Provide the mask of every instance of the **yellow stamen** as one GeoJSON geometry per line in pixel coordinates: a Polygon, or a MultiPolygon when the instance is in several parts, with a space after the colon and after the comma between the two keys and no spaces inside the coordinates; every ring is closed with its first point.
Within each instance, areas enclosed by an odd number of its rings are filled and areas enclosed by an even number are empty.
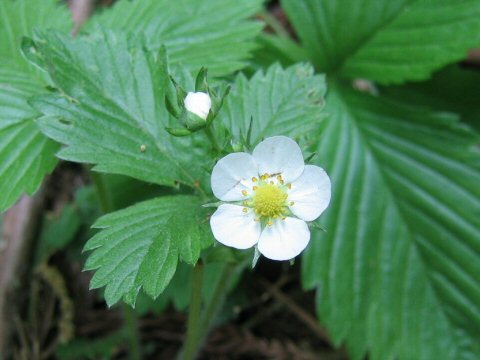
{"type": "Polygon", "coordinates": [[[284,190],[280,187],[270,183],[259,186],[258,188],[253,196],[253,205],[254,211],[262,217],[269,219],[274,218],[275,215],[278,216],[284,212],[287,205],[286,201],[288,196],[284,190]]]}

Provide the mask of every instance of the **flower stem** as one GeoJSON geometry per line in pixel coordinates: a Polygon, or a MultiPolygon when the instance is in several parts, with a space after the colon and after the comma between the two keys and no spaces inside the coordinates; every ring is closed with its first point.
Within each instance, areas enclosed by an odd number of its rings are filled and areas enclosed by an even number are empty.
{"type": "Polygon", "coordinates": [[[183,350],[180,354],[179,360],[192,360],[196,358],[206,339],[210,331],[211,327],[221,308],[224,302],[226,294],[226,289],[235,270],[235,266],[228,263],[217,283],[210,301],[200,317],[200,312],[199,314],[201,294],[201,274],[195,275],[197,266],[194,270],[192,299],[190,308],[187,332],[187,338],[183,350]],[[198,296],[194,294],[197,292],[198,296]]]}
{"type": "Polygon", "coordinates": [[[208,305],[205,310],[201,319],[201,328],[203,331],[200,339],[198,344],[202,345],[209,333],[212,325],[224,303],[227,292],[227,287],[229,284],[233,274],[234,274],[235,266],[231,264],[227,264],[215,288],[211,299],[208,305]]]}
{"type": "Polygon", "coordinates": [[[128,351],[130,360],[139,360],[142,358],[141,353],[141,346],[139,333],[138,328],[137,314],[133,308],[126,304],[122,302],[122,307],[125,326],[128,332],[128,336],[129,346],[128,351]]]}
{"type": "Polygon", "coordinates": [[[200,336],[199,334],[201,330],[200,325],[200,314],[202,299],[202,288],[203,266],[199,261],[193,271],[191,300],[189,310],[187,326],[187,333],[185,342],[179,355],[179,359],[184,360],[193,360],[197,355],[200,348],[199,340],[200,336]]]}
{"type": "Polygon", "coordinates": [[[206,128],[205,126],[205,132],[212,145],[217,152],[220,153],[222,150],[212,130],[212,128],[211,126],[207,126],[206,128]]]}
{"type": "MultiPolygon", "coordinates": [[[[129,360],[141,360],[141,345],[137,323],[137,313],[128,305],[122,302],[122,307],[124,319],[124,325],[128,332],[129,350],[129,360]]],[[[113,211],[114,209],[113,201],[107,189],[104,179],[102,175],[93,171],[90,171],[90,176],[95,188],[102,214],[106,214],[113,211]]]]}

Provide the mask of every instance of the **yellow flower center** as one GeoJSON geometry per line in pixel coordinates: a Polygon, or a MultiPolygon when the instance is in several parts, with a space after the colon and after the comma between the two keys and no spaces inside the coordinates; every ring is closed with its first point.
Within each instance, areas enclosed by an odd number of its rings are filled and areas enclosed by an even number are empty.
{"type": "Polygon", "coordinates": [[[253,208],[256,214],[257,214],[261,217],[270,218],[282,217],[286,210],[287,205],[286,202],[288,195],[283,189],[276,185],[268,183],[259,186],[255,191],[253,197],[253,208]]]}

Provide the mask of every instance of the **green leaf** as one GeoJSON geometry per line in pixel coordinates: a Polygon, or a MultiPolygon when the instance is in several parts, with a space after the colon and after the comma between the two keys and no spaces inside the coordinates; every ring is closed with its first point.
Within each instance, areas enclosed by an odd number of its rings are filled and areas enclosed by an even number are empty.
{"type": "MultiPolygon", "coordinates": [[[[32,71],[32,67],[24,60],[20,51],[21,40],[23,36],[31,36],[34,28],[39,29],[51,28],[67,31],[71,26],[70,14],[66,6],[59,6],[59,2],[55,0],[43,0],[39,2],[28,0],[2,0],[0,3],[0,58],[12,60],[12,64],[20,66],[28,71],[32,71]]],[[[4,62],[1,67],[4,68],[4,62]]]]}
{"type": "Polygon", "coordinates": [[[30,0],[2,0],[0,4],[0,75],[0,192],[0,212],[11,206],[18,198],[23,193],[33,194],[39,187],[45,174],[51,172],[57,162],[53,153],[59,148],[56,144],[42,135],[32,120],[38,115],[28,104],[27,100],[30,96],[44,92],[44,88],[47,83],[44,76],[37,71],[23,59],[20,50],[20,45],[22,36],[31,34],[33,28],[40,28],[49,27],[67,30],[70,25],[68,10],[63,6],[58,6],[57,1],[51,0],[45,0],[38,3],[30,0]]]}
{"type": "Polygon", "coordinates": [[[167,78],[167,67],[163,51],[152,53],[145,50],[139,38],[109,31],[73,39],[54,32],[40,34],[35,42],[36,50],[40,53],[53,80],[61,92],[36,98],[31,103],[45,116],[38,121],[41,131],[52,139],[67,145],[56,156],[69,161],[91,163],[96,171],[126,175],[144,181],[171,186],[179,182],[195,188],[200,182],[207,183],[210,159],[201,155],[206,146],[202,135],[181,139],[169,135],[165,129],[170,120],[165,107],[165,89],[167,78]],[[195,156],[201,161],[192,161],[195,156]]]}
{"type": "Polygon", "coordinates": [[[20,69],[9,67],[0,69],[0,195],[0,212],[11,206],[18,198],[23,193],[33,194],[39,187],[43,179],[44,175],[52,171],[58,161],[54,158],[54,154],[59,146],[41,134],[33,120],[38,114],[27,104],[27,99],[42,90],[40,85],[32,81],[32,77],[26,74],[20,69]]]}
{"type": "Polygon", "coordinates": [[[92,339],[78,337],[66,344],[61,344],[56,348],[55,355],[59,360],[76,360],[80,359],[97,360],[106,360],[111,359],[118,350],[118,348],[128,342],[128,336],[125,330],[121,329],[105,337],[92,339]]]}
{"type": "Polygon", "coordinates": [[[81,226],[81,220],[80,215],[77,209],[71,205],[67,205],[57,214],[47,214],[43,220],[42,228],[35,253],[35,264],[38,265],[48,260],[51,255],[60,250],[64,249],[67,245],[73,241],[81,226]]]}
{"type": "Polygon", "coordinates": [[[288,37],[278,36],[266,33],[263,33],[257,37],[257,42],[260,46],[253,52],[253,56],[251,67],[257,70],[264,69],[275,63],[280,63],[283,67],[287,67],[299,62],[304,62],[308,60],[308,55],[306,49],[302,47],[296,42],[288,37]]]}
{"type": "Polygon", "coordinates": [[[144,33],[147,40],[147,46],[152,49],[158,49],[162,44],[167,47],[170,61],[174,64],[181,63],[193,71],[197,71],[204,66],[208,68],[210,75],[216,76],[227,75],[244,67],[249,54],[255,47],[254,39],[261,32],[262,23],[248,19],[262,9],[263,0],[238,1],[234,0],[211,0],[207,1],[189,0],[170,1],[166,0],[151,0],[133,1],[121,0],[110,9],[93,18],[91,22],[115,29],[119,29],[135,33],[144,33]]]}
{"type": "Polygon", "coordinates": [[[104,295],[108,305],[111,306],[121,299],[134,306],[140,287],[152,298],[158,297],[168,284],[175,272],[179,258],[190,265],[196,264],[202,250],[213,243],[208,224],[207,214],[196,196],[179,195],[162,197],[140,203],[125,209],[103,216],[93,226],[102,230],[86,243],[85,250],[93,250],[85,265],[85,270],[96,270],[90,285],[91,289],[106,286],[104,295]]]}
{"type": "Polygon", "coordinates": [[[310,52],[310,58],[322,72],[339,72],[345,76],[356,78],[365,78],[384,83],[400,83],[405,81],[426,79],[435,70],[464,58],[468,50],[480,44],[480,2],[476,0],[459,1],[455,0],[397,0],[389,1],[367,0],[362,1],[350,0],[283,0],[282,3],[304,46],[310,52]]]}
{"type": "Polygon", "coordinates": [[[231,92],[227,98],[217,120],[221,121],[223,125],[237,140],[247,136],[252,118],[251,139],[252,145],[257,143],[267,136],[282,135],[297,137],[307,134],[318,127],[324,116],[320,112],[324,104],[324,97],[326,90],[325,79],[323,75],[314,75],[312,66],[305,64],[299,64],[283,70],[278,64],[270,67],[265,73],[259,71],[249,80],[241,73],[236,79],[231,92]]]}
{"type": "Polygon", "coordinates": [[[368,351],[370,359],[472,359],[479,355],[478,339],[480,335],[480,285],[478,275],[480,271],[480,221],[480,175],[478,138],[459,123],[455,117],[406,106],[361,94],[337,86],[332,88],[327,99],[327,109],[331,115],[319,141],[318,164],[326,168],[332,179],[333,197],[329,210],[321,219],[321,225],[328,233],[316,233],[303,259],[303,282],[307,288],[318,287],[318,313],[337,345],[345,341],[352,359],[362,359],[368,351]]]}
{"type": "Polygon", "coordinates": [[[380,91],[382,95],[392,99],[397,99],[410,104],[445,111],[457,113],[461,115],[463,121],[467,122],[478,130],[480,130],[480,104],[478,100],[480,92],[480,74],[478,71],[460,68],[459,66],[454,65],[446,68],[441,71],[434,74],[431,80],[419,83],[409,83],[403,86],[381,87],[380,91]]]}
{"type": "MultiPolygon", "coordinates": [[[[169,304],[173,305],[175,310],[183,312],[187,310],[189,304],[191,299],[193,267],[184,263],[179,263],[175,273],[168,285],[158,298],[154,300],[141,292],[139,294],[135,309],[137,313],[143,316],[149,312],[156,314],[163,312],[169,304]]],[[[206,263],[204,263],[204,270],[202,284],[202,298],[204,303],[207,304],[212,300],[214,290],[222,275],[229,265],[224,263],[206,263]]],[[[241,272],[239,267],[236,275],[230,281],[226,291],[230,292],[238,282],[240,278],[241,272]]]]}

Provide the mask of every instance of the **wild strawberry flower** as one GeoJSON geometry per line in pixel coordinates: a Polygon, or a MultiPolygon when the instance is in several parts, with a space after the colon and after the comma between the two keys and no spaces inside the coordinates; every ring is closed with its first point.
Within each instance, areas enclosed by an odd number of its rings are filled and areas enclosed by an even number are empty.
{"type": "Polygon", "coordinates": [[[207,93],[201,92],[188,92],[187,96],[185,97],[184,102],[185,107],[189,112],[193,113],[203,119],[206,120],[210,110],[212,106],[211,98],[207,93]]]}
{"type": "Polygon", "coordinates": [[[251,154],[243,152],[232,153],[220,159],[214,167],[211,178],[211,184],[214,195],[223,202],[212,216],[210,222],[214,237],[222,244],[239,249],[245,249],[257,246],[260,253],[271,260],[289,260],[300,254],[310,242],[310,232],[307,223],[318,218],[329,204],[331,195],[331,183],[329,177],[322,168],[312,165],[305,165],[301,150],[296,141],[284,136],[274,136],[266,139],[258,144],[251,154]]]}

